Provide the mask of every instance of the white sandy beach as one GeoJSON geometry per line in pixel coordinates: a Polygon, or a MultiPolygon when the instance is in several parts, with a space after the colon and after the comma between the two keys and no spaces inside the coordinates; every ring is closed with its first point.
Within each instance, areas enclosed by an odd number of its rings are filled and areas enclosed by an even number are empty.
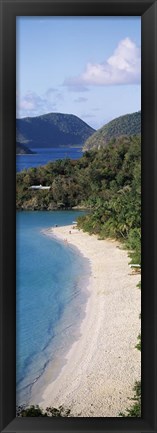
{"type": "Polygon", "coordinates": [[[66,362],[56,380],[48,385],[43,393],[40,403],[41,407],[53,406],[57,407],[61,405],[71,409],[71,415],[78,417],[116,417],[132,403],[128,400],[133,396],[133,388],[135,381],[140,379],[141,373],[141,358],[140,353],[135,347],[137,343],[137,337],[140,331],[141,292],[136,286],[140,279],[140,275],[133,272],[128,263],[129,259],[126,251],[119,248],[119,244],[111,240],[98,240],[96,236],[91,236],[70,226],[52,228],[50,233],[62,240],[67,239],[67,245],[71,244],[78,248],[83,255],[90,260],[91,274],[88,287],[89,295],[86,308],[86,315],[81,324],[80,335],[66,356],[66,362]]]}

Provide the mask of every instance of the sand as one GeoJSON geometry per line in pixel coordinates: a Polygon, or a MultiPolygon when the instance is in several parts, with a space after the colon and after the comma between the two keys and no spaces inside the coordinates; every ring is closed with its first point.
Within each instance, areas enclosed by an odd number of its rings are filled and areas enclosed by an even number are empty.
{"type": "Polygon", "coordinates": [[[87,301],[85,317],[81,323],[80,336],[72,346],[66,357],[66,362],[56,379],[46,387],[41,398],[40,405],[44,408],[51,406],[59,407],[61,405],[71,409],[71,415],[75,417],[118,417],[120,412],[125,410],[131,403],[129,399],[133,396],[133,388],[135,381],[141,378],[141,358],[140,353],[135,347],[137,343],[137,337],[140,332],[141,290],[136,286],[140,279],[140,275],[134,272],[129,266],[129,259],[126,251],[122,249],[118,242],[110,240],[98,240],[95,234],[91,236],[71,226],[57,227],[48,230],[57,238],[75,246],[90,261],[91,273],[88,283],[89,296],[87,301]]]}

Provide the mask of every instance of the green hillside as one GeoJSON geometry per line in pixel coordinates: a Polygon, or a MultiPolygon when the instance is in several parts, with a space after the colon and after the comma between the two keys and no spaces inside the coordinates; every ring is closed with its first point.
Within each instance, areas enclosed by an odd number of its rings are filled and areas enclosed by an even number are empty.
{"type": "Polygon", "coordinates": [[[17,142],[28,145],[31,149],[35,148],[44,147],[50,148],[62,146],[81,145],[87,140],[87,138],[96,131],[75,115],[70,114],[54,113],[48,113],[50,114],[43,115],[36,117],[29,117],[21,119],[16,119],[16,129],[17,127],[16,138],[17,142]]]}
{"type": "Polygon", "coordinates": [[[141,199],[141,139],[139,135],[128,137],[120,137],[111,142],[106,146],[99,150],[95,149],[87,152],[78,160],[74,160],[67,159],[50,162],[44,166],[35,168],[31,168],[17,174],[17,197],[16,204],[17,210],[52,210],[63,209],[82,208],[90,210],[88,214],[78,220],[79,227],[88,232],[97,234],[102,238],[109,237],[124,240],[135,253],[133,257],[134,263],[140,263],[140,251],[141,199]],[[41,185],[46,186],[50,186],[50,190],[31,190],[31,185],[41,185]]]}
{"type": "Polygon", "coordinates": [[[87,139],[83,148],[84,150],[88,150],[94,148],[99,148],[106,145],[111,139],[115,139],[116,137],[125,136],[136,135],[141,134],[141,111],[121,116],[111,121],[102,127],[97,131],[90,137],[87,139]]]}

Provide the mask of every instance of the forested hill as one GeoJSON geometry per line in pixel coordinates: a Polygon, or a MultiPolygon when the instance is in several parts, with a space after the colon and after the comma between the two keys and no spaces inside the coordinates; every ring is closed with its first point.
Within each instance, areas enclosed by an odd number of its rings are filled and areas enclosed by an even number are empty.
{"type": "Polygon", "coordinates": [[[36,152],[31,151],[28,147],[23,144],[21,144],[17,142],[16,143],[16,154],[32,154],[36,152]]]}
{"type": "Polygon", "coordinates": [[[120,137],[111,142],[104,148],[88,151],[78,160],[73,160],[67,159],[50,162],[46,165],[41,167],[31,168],[17,174],[17,198],[16,205],[18,210],[42,210],[71,209],[75,207],[83,207],[90,210],[89,214],[79,220],[80,227],[89,232],[98,234],[102,237],[116,237],[114,238],[129,240],[132,250],[136,246],[138,253],[135,263],[139,263],[140,252],[140,226],[141,222],[140,218],[141,208],[141,140],[140,136],[133,136],[129,137],[120,137]],[[50,186],[49,190],[37,190],[31,189],[31,185],[40,185],[45,186],[50,186]]]}
{"type": "MultiPolygon", "coordinates": [[[[135,189],[140,190],[140,158],[141,152],[139,136],[119,138],[115,139],[114,143],[110,143],[104,148],[87,152],[78,160],[73,160],[67,159],[50,162],[46,165],[41,167],[31,168],[17,174],[17,209],[47,210],[60,209],[69,209],[73,207],[83,205],[88,208],[97,208],[102,204],[104,211],[110,201],[110,205],[107,214],[114,213],[116,220],[120,217],[116,207],[116,202],[126,200],[130,200],[130,208],[135,200],[135,189]],[[29,189],[33,185],[41,185],[46,186],[50,186],[50,190],[43,191],[29,189]],[[114,197],[113,203],[114,211],[111,212],[111,204],[110,199],[114,197]]],[[[135,212],[135,204],[130,212],[135,212]]],[[[134,217],[130,214],[131,219],[134,217]]]]}
{"type": "Polygon", "coordinates": [[[16,120],[16,125],[17,129],[16,136],[16,140],[21,144],[25,144],[32,149],[43,147],[51,148],[60,146],[79,145],[83,145],[87,138],[96,131],[78,117],[74,115],[70,114],[54,113],[50,113],[36,117],[29,117],[16,120]]]}
{"type": "Polygon", "coordinates": [[[141,111],[133,113],[122,116],[121,116],[111,121],[105,125],[95,132],[92,136],[87,139],[85,143],[83,148],[84,150],[88,150],[94,148],[99,148],[106,145],[112,138],[118,137],[126,135],[128,136],[141,134],[141,111]]]}

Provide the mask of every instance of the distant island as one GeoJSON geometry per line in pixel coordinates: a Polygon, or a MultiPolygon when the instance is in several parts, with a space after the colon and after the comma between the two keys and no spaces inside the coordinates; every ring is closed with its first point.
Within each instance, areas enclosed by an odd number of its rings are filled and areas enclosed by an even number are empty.
{"type": "Polygon", "coordinates": [[[34,152],[27,147],[26,145],[16,142],[16,154],[20,155],[27,154],[33,154],[37,152],[34,152]]]}
{"type": "Polygon", "coordinates": [[[141,135],[141,111],[139,111],[134,113],[124,115],[114,119],[108,123],[106,124],[98,130],[91,136],[87,139],[84,145],[83,150],[89,150],[93,148],[98,148],[106,146],[111,140],[121,136],[141,135]]]}
{"type": "Polygon", "coordinates": [[[31,147],[31,149],[40,148],[51,148],[58,147],[62,146],[83,145],[86,140],[96,131],[77,116],[71,114],[53,113],[47,114],[35,117],[29,117],[18,119],[16,121],[16,140],[18,144],[26,146],[31,147]]]}

